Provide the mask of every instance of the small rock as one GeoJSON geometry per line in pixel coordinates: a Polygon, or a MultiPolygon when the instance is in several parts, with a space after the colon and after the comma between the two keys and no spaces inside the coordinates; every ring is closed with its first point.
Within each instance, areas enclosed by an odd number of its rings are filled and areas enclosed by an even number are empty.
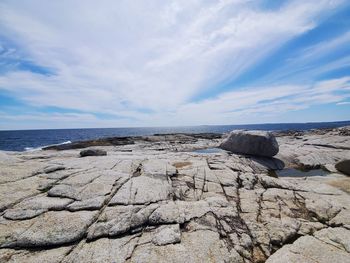
{"type": "Polygon", "coordinates": [[[335,165],[335,167],[336,169],[341,172],[347,175],[350,175],[350,160],[343,160],[339,162],[335,165]]]}
{"type": "Polygon", "coordinates": [[[179,224],[175,224],[173,225],[168,225],[162,226],[157,229],[152,241],[154,244],[159,246],[164,245],[170,244],[177,243],[181,241],[181,234],[179,224]]]}
{"type": "Polygon", "coordinates": [[[221,143],[220,148],[236,153],[246,154],[253,155],[271,157],[277,154],[279,150],[279,147],[276,139],[273,134],[269,132],[261,131],[243,131],[239,130],[237,131],[232,131],[226,139],[221,143]]]}
{"type": "Polygon", "coordinates": [[[99,149],[88,149],[80,151],[80,155],[81,157],[92,156],[106,156],[107,154],[107,152],[103,150],[99,149]]]}

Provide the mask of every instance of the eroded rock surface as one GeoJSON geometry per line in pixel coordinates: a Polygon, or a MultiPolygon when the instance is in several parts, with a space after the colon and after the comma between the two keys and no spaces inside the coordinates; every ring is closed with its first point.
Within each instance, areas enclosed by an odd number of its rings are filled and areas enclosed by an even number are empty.
{"type": "Polygon", "coordinates": [[[0,262],[238,262],[320,262],[350,262],[350,178],[336,171],[335,165],[339,160],[350,159],[350,140],[348,128],[299,133],[275,133],[281,151],[273,158],[240,155],[224,152],[201,154],[191,150],[218,146],[222,141],[219,136],[199,135],[163,135],[132,139],[111,140],[102,148],[108,152],[107,156],[79,158],[79,150],[0,153],[0,262]],[[330,175],[303,178],[295,177],[273,178],[270,171],[284,168],[321,168],[330,170],[330,175]]]}

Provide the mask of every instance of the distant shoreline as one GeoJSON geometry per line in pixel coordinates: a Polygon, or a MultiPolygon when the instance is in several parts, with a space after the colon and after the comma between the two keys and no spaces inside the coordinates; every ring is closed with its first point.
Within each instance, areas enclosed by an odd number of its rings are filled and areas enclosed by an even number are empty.
{"type": "MultiPolygon", "coordinates": [[[[27,129],[3,129],[5,130],[0,129],[0,133],[2,132],[6,132],[15,131],[13,132],[22,131],[40,131],[63,130],[86,130],[109,129],[163,129],[182,128],[205,127],[215,127],[220,126],[224,127],[229,126],[257,126],[289,126],[312,125],[335,125],[343,123],[348,123],[344,126],[350,125],[350,120],[343,120],[341,121],[332,121],[320,122],[316,121],[312,122],[292,122],[270,123],[259,123],[237,124],[209,124],[191,125],[169,126],[146,126],[124,127],[100,127],[93,128],[89,127],[69,128],[57,128],[27,129]]],[[[336,127],[341,127],[340,125],[336,127]]]]}
{"type": "Polygon", "coordinates": [[[288,123],[235,125],[212,125],[192,126],[170,127],[151,127],[129,128],[98,128],[76,129],[61,129],[39,130],[27,130],[5,131],[0,131],[0,150],[11,151],[21,151],[39,149],[44,147],[72,142],[72,143],[91,140],[97,140],[106,138],[123,137],[148,136],[156,134],[168,134],[187,133],[191,134],[212,133],[222,134],[237,129],[257,130],[280,131],[305,131],[315,129],[320,129],[335,128],[350,125],[350,121],[342,121],[338,122],[323,122],[301,123],[288,123]]]}

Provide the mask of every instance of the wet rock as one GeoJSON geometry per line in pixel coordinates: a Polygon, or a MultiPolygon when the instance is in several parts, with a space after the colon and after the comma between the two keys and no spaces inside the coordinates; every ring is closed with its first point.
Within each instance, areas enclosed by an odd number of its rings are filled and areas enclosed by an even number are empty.
{"type": "Polygon", "coordinates": [[[232,131],[226,139],[221,143],[220,148],[236,153],[252,155],[271,157],[277,154],[279,150],[278,144],[275,138],[272,133],[261,131],[232,131]]]}
{"type": "Polygon", "coordinates": [[[342,161],[341,161],[337,163],[336,162],[335,168],[339,171],[347,175],[350,175],[350,160],[344,160],[342,161]]]}
{"type": "Polygon", "coordinates": [[[99,149],[86,149],[88,150],[84,150],[80,151],[80,155],[81,157],[92,156],[106,156],[107,154],[107,152],[103,150],[99,149]]]}

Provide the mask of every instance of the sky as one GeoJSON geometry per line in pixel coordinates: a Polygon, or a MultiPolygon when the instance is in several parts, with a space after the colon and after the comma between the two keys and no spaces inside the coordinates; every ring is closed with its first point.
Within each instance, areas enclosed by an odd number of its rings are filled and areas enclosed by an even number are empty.
{"type": "Polygon", "coordinates": [[[57,1],[35,0],[0,0],[0,129],[80,128],[209,125],[337,121],[350,120],[350,1],[344,0],[269,0],[168,0],[131,1],[127,0],[63,0],[57,1]]]}

